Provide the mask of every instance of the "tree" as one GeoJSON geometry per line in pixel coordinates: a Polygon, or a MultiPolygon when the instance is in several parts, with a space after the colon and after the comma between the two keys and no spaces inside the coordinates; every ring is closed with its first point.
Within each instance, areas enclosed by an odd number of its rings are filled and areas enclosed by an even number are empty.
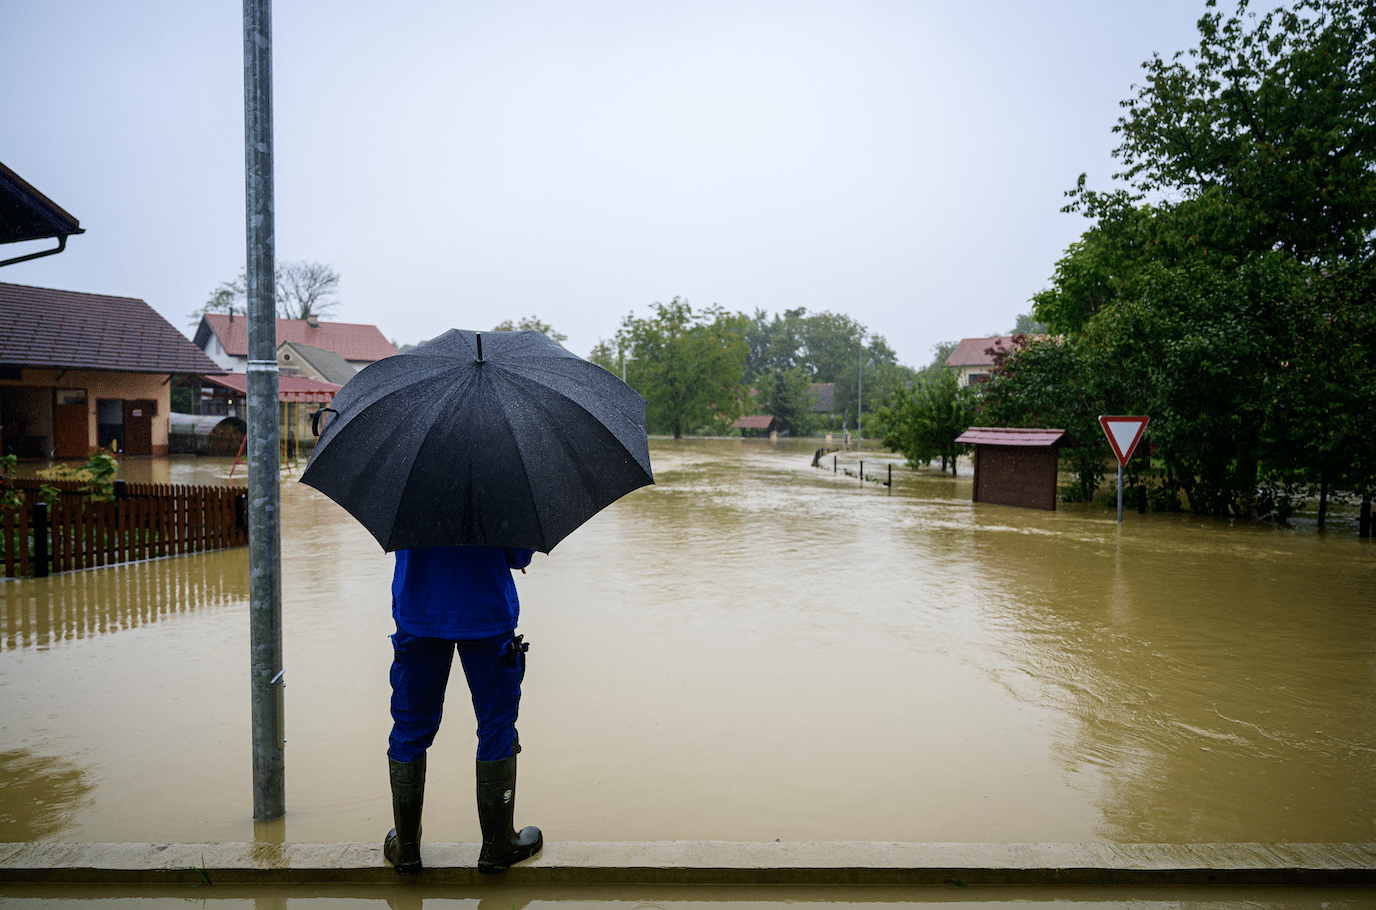
{"type": "Polygon", "coordinates": [[[1361,258],[1370,254],[1376,222],[1376,119],[1376,7],[1368,0],[1301,0],[1291,9],[1281,7],[1259,17],[1241,0],[1233,17],[1216,11],[1216,0],[1209,0],[1199,25],[1200,47],[1165,60],[1157,54],[1143,65],[1148,77],[1135,98],[1122,103],[1127,112],[1114,128],[1124,139],[1115,154],[1126,166],[1120,176],[1142,193],[1165,191],[1196,199],[1217,188],[1231,208],[1230,219],[1243,230],[1243,245],[1250,250],[1282,249],[1303,262],[1361,258]]]}
{"type": "MultiPolygon", "coordinates": [[[[676,297],[669,304],[653,303],[652,315],[644,319],[628,313],[614,340],[616,351],[634,351],[626,366],[628,383],[646,399],[649,424],[653,432],[673,433],[674,438],[710,427],[722,431],[741,414],[745,395],[740,383],[749,350],[744,337],[748,319],[742,315],[729,313],[715,305],[695,314],[688,300],[676,297]]],[[[594,352],[594,361],[608,368],[612,346],[604,342],[594,352]]]]}
{"type": "Polygon", "coordinates": [[[816,402],[816,397],[811,390],[811,376],[802,366],[796,366],[789,369],[777,369],[758,378],[756,383],[758,391],[757,401],[758,407],[775,418],[780,432],[788,435],[803,436],[813,433],[817,422],[812,409],[816,402]]]}
{"type": "Polygon", "coordinates": [[[1065,210],[1082,212],[1095,223],[1057,264],[1051,287],[1034,297],[1034,316],[1068,338],[1063,356],[1028,349],[1017,354],[1013,376],[989,389],[991,407],[1034,407],[1069,376],[1101,412],[1152,414],[1151,437],[1167,470],[1167,480],[1189,496],[1191,509],[1212,514],[1283,514],[1292,491],[1306,484],[1319,489],[1321,504],[1334,482],[1361,492],[1376,482],[1360,426],[1370,423],[1376,391],[1370,352],[1376,248],[1376,40],[1376,7],[1368,0],[1304,0],[1258,17],[1245,0],[1227,17],[1208,1],[1196,50],[1146,62],[1147,79],[1114,129],[1124,138],[1116,153],[1130,188],[1103,194],[1087,189],[1082,175],[1065,210]]]}
{"type": "Polygon", "coordinates": [[[902,454],[910,465],[916,467],[940,458],[942,472],[949,466],[954,474],[959,447],[954,440],[972,424],[974,413],[974,393],[972,389],[960,387],[955,373],[942,362],[936,362],[918,372],[913,383],[895,390],[878,413],[887,429],[882,444],[889,450],[902,454]]]}
{"type": "Polygon", "coordinates": [[[276,273],[277,310],[279,318],[292,319],[317,319],[332,312],[338,303],[336,297],[341,276],[330,266],[311,261],[287,261],[279,264],[276,273]]]}
{"type": "Polygon", "coordinates": [[[514,323],[509,319],[494,327],[491,331],[539,331],[555,342],[562,345],[567,339],[566,335],[557,331],[535,316],[527,316],[514,323]]]}
{"type": "MultiPolygon", "coordinates": [[[[274,280],[276,316],[283,319],[316,319],[331,314],[339,303],[337,297],[340,275],[331,267],[320,262],[302,261],[278,261],[274,280]]],[[[237,277],[216,287],[202,307],[189,314],[192,326],[198,323],[202,316],[210,313],[223,312],[229,314],[246,313],[247,282],[245,269],[241,269],[237,277]]]]}
{"type": "MultiPolygon", "coordinates": [[[[865,328],[853,323],[856,332],[854,344],[848,351],[837,343],[827,357],[837,365],[832,367],[835,386],[835,408],[854,416],[862,411],[877,416],[878,409],[896,389],[913,381],[914,372],[911,368],[899,365],[895,354],[882,336],[871,335],[867,344],[861,345],[865,328]]],[[[872,423],[870,436],[882,436],[882,426],[872,423]]]]}

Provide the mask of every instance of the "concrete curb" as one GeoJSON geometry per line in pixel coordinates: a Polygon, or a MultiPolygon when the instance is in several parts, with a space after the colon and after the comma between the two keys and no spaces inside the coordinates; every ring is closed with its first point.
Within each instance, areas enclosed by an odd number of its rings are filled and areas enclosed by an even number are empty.
{"type": "MultiPolygon", "coordinates": [[[[1376,885],[1376,844],[932,844],[863,842],[747,843],[711,841],[550,843],[538,857],[510,869],[500,880],[514,884],[716,884],[834,885],[971,884],[1274,885],[1344,887],[1376,885]]],[[[177,883],[396,884],[399,875],[384,864],[379,844],[283,844],[261,843],[156,844],[79,844],[38,842],[0,845],[0,882],[173,884],[177,883]]],[[[425,871],[413,880],[427,884],[493,881],[476,873],[477,844],[424,844],[425,871]]]]}

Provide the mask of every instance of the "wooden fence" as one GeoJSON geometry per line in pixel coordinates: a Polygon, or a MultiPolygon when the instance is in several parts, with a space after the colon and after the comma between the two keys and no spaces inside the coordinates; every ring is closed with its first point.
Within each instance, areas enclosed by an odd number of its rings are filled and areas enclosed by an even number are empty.
{"type": "Polygon", "coordinates": [[[0,509],[0,541],[6,577],[45,576],[52,572],[63,572],[173,555],[247,545],[247,494],[243,487],[199,486],[116,482],[116,501],[91,503],[78,490],[81,484],[74,481],[47,482],[61,493],[50,508],[39,498],[40,479],[11,480],[8,487],[22,493],[26,501],[23,507],[0,509]]]}

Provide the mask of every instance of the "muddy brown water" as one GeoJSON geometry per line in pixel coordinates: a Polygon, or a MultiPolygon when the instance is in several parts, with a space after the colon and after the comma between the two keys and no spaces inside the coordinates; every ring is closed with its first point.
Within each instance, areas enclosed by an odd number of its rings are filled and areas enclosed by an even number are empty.
{"type": "MultiPolygon", "coordinates": [[[[517,578],[530,654],[520,726],[523,747],[517,818],[560,840],[855,840],[961,842],[1376,842],[1376,550],[1353,535],[1235,525],[1177,515],[1124,516],[1093,506],[1042,512],[970,503],[970,479],[896,468],[894,490],[810,466],[814,442],[652,440],[657,484],[618,501],[517,578]]],[[[282,543],[288,816],[277,823],[252,823],[246,548],[0,584],[0,841],[374,841],[391,826],[386,761],[390,557],[335,504],[285,476],[282,543]]],[[[472,791],[473,719],[460,678],[430,759],[424,835],[434,841],[477,841],[472,791]]],[[[230,460],[178,459],[127,463],[129,479],[224,483],[230,460]]]]}

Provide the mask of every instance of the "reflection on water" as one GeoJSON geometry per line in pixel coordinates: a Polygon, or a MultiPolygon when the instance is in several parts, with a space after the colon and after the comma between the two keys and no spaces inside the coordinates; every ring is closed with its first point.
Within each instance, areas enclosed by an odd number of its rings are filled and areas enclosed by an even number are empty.
{"type": "Polygon", "coordinates": [[[45,649],[59,642],[139,627],[173,614],[212,609],[247,598],[247,547],[212,554],[195,554],[58,574],[46,578],[0,583],[0,652],[30,648],[45,649]]]}
{"type": "MultiPolygon", "coordinates": [[[[1225,525],[1186,516],[1129,514],[1119,526],[1110,510],[1075,507],[1049,513],[970,503],[970,478],[896,469],[893,491],[811,465],[812,443],[713,440],[651,441],[657,484],[618,501],[517,578],[530,659],[522,707],[520,820],[541,825],[551,840],[847,840],[963,842],[1376,841],[1376,668],[1375,551],[1353,537],[1225,525]]],[[[385,771],[390,559],[338,506],[289,478],[283,487],[283,609],[287,712],[287,819],[262,831],[251,823],[246,549],[231,550],[3,584],[0,722],[12,747],[78,767],[90,794],[56,828],[35,833],[0,819],[0,841],[33,837],[93,841],[376,841],[391,824],[385,771]]],[[[424,830],[432,841],[477,841],[472,792],[473,720],[459,681],[431,755],[424,830]]],[[[0,770],[0,785],[48,801],[44,780],[0,770]]],[[[200,473],[227,475],[231,460],[172,463],[168,475],[200,473]]]]}
{"type": "Polygon", "coordinates": [[[8,749],[0,753],[0,827],[9,842],[44,840],[61,831],[71,815],[86,808],[92,786],[81,769],[65,759],[51,756],[39,756],[26,749],[8,749]]]}

